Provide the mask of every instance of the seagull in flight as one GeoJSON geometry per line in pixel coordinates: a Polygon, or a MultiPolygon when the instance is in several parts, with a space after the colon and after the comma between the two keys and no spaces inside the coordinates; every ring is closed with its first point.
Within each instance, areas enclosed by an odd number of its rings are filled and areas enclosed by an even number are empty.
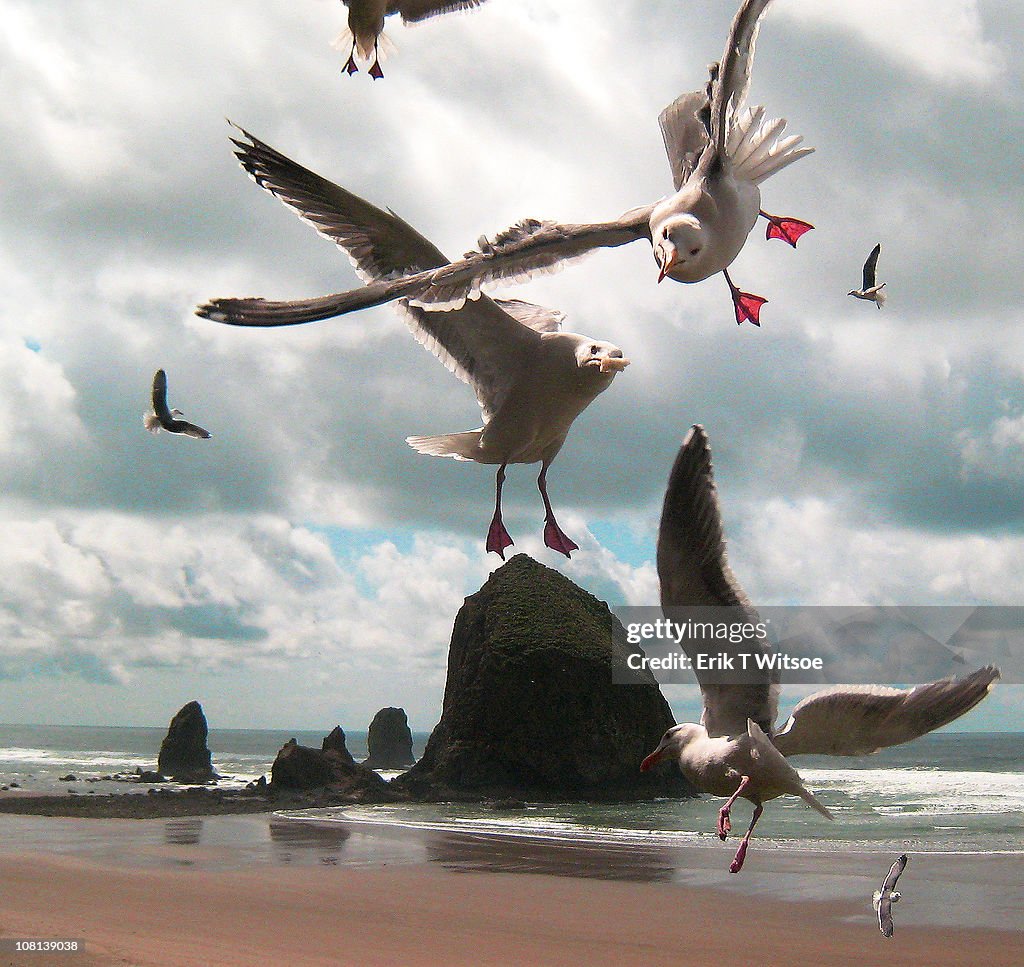
{"type": "Polygon", "coordinates": [[[616,247],[643,239],[651,243],[659,278],[694,284],[722,272],[728,285],[738,325],[748,321],[757,326],[764,298],[739,290],[728,271],[760,216],[768,220],[766,237],[780,239],[795,247],[799,238],[814,226],[802,220],[768,213],[761,208],[759,184],[814,149],[801,146],[801,136],[781,137],[787,121],[766,118],[765,109],[745,107],[758,25],[771,0],[744,0],[733,22],[721,63],[712,66],[710,81],[704,90],[683,95],[661,113],[660,122],[676,191],[659,202],[630,210],[613,221],[573,225],[527,218],[489,240],[484,237],[461,260],[378,280],[359,289],[311,300],[272,302],[261,298],[215,299],[215,310],[239,325],[251,318],[278,318],[281,324],[314,321],[404,298],[412,305],[437,309],[461,308],[467,299],[478,299],[482,284],[506,279],[523,281],[538,272],[550,271],[601,247],[616,247]]]}
{"type": "MultiPolygon", "coordinates": [[[[454,311],[429,310],[400,301],[396,304],[413,336],[459,378],[472,387],[482,411],[483,425],[478,429],[432,436],[412,436],[406,440],[417,452],[498,466],[494,512],[485,547],[504,558],[504,550],[514,543],[502,520],[501,499],[506,467],[514,463],[542,463],[537,483],[545,509],[544,541],[547,546],[568,557],[579,547],[559,528],[547,493],[546,476],[574,421],[629,363],[617,345],[560,329],[564,313],[517,300],[493,300],[484,296],[454,311]]],[[[259,186],[274,195],[348,255],[358,275],[367,282],[446,264],[446,258],[434,245],[393,212],[383,210],[306,169],[241,129],[242,139],[231,139],[243,168],[259,186]]],[[[257,310],[241,318],[225,312],[215,303],[198,307],[198,315],[232,325],[271,327],[312,321],[300,315],[286,319],[273,312],[263,315],[257,310]]]]}
{"type": "MultiPolygon", "coordinates": [[[[696,669],[704,706],[700,724],[679,724],[667,731],[656,749],[641,762],[642,772],[664,759],[672,759],[696,788],[728,799],[718,812],[717,833],[724,842],[731,829],[730,812],[740,796],[754,804],[753,816],[729,869],[735,874],[742,868],[751,836],[766,802],[783,795],[796,796],[830,820],[828,809],[805,787],[798,772],[787,761],[789,757],[808,754],[846,756],[863,755],[912,740],[958,718],[985,698],[1000,672],[992,665],[960,678],[950,678],[904,690],[876,685],[832,686],[800,700],[782,728],[776,728],[779,689],[778,672],[767,670],[734,683],[720,673],[699,670],[694,639],[684,637],[681,643],[696,669]]],[[[707,435],[701,426],[694,426],[680,449],[668,483],[659,532],[657,558],[662,608],[670,619],[674,608],[722,608],[734,619],[757,625],[759,617],[728,566],[707,435]]],[[[732,645],[716,640],[715,647],[730,655],[749,654],[753,648],[770,654],[771,643],[755,637],[732,645]]]]}
{"type": "Polygon", "coordinates": [[[170,433],[187,435],[197,439],[208,439],[212,436],[206,429],[182,419],[176,419],[184,415],[180,409],[168,409],[167,398],[167,378],[164,369],[158,369],[154,376],[152,387],[152,411],[143,415],[144,426],[149,432],[156,434],[162,429],[170,433]]]}
{"type": "Polygon", "coordinates": [[[887,295],[883,290],[887,283],[876,284],[876,267],[880,252],[880,242],[872,250],[864,264],[863,269],[862,287],[858,290],[851,290],[848,295],[860,299],[874,302],[879,310],[886,301],[887,295]]]}
{"type": "Polygon", "coordinates": [[[902,854],[891,866],[883,882],[881,889],[874,892],[872,899],[873,908],[877,912],[880,931],[885,938],[892,938],[894,930],[894,924],[890,905],[901,900],[901,893],[895,890],[898,879],[906,867],[908,860],[907,854],[902,854]]]}
{"type": "Polygon", "coordinates": [[[380,64],[383,52],[394,48],[383,32],[385,16],[399,14],[405,24],[418,22],[440,14],[479,6],[485,0],[341,0],[348,9],[348,26],[334,42],[334,46],[343,49],[349,47],[349,57],[344,69],[350,75],[357,72],[356,53],[365,62],[374,61],[368,72],[375,80],[384,77],[380,64]]]}

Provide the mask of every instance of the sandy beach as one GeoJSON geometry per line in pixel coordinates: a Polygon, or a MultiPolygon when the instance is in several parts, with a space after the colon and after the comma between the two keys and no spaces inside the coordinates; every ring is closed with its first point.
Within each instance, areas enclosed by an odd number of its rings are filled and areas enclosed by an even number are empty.
{"type": "Polygon", "coordinates": [[[731,879],[723,862],[730,847],[630,850],[351,824],[331,827],[256,815],[137,821],[2,816],[0,938],[84,939],[84,955],[3,954],[2,964],[139,965],[369,965],[418,964],[533,965],[817,965],[880,964],[895,955],[903,965],[1017,967],[1024,962],[1024,857],[914,854],[904,883],[906,898],[896,909],[897,933],[891,942],[880,937],[870,907],[871,884],[888,859],[878,854],[764,850],[750,855],[750,869],[731,879]]]}

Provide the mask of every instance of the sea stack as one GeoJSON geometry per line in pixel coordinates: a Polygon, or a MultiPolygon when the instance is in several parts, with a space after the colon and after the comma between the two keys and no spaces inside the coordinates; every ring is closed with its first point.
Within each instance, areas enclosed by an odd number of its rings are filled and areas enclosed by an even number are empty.
{"type": "Polygon", "coordinates": [[[183,783],[206,783],[217,778],[212,766],[212,756],[207,744],[208,734],[207,720],[198,701],[192,701],[181,708],[173,718],[159,751],[157,771],[162,775],[183,783]]]}
{"type": "Polygon", "coordinates": [[[377,802],[390,801],[397,797],[387,789],[387,783],[372,770],[354,761],[346,745],[344,732],[338,725],[324,740],[321,749],[302,746],[293,738],[281,748],[273,764],[271,775],[272,790],[301,790],[326,789],[338,796],[354,802],[377,802]]]}
{"type": "Polygon", "coordinates": [[[415,762],[412,744],[412,735],[408,723],[406,712],[402,708],[388,707],[378,710],[369,726],[367,739],[368,749],[368,758],[363,762],[368,768],[390,770],[407,768],[415,762]]]}
{"type": "Polygon", "coordinates": [[[693,793],[686,781],[669,771],[641,774],[639,764],[675,720],[654,678],[645,674],[639,684],[612,684],[612,649],[625,649],[625,631],[606,605],[557,572],[520,553],[494,572],[478,593],[467,598],[457,617],[451,641],[442,714],[417,765],[391,783],[417,800],[511,798],[533,801],[588,800],[624,801],[693,793]]]}

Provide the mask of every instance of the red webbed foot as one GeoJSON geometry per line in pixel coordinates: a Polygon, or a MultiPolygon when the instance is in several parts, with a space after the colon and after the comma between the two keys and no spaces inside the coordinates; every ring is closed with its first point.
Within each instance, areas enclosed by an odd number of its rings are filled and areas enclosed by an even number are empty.
{"type": "Polygon", "coordinates": [[[496,552],[503,560],[505,559],[504,550],[515,543],[505,528],[500,515],[496,513],[490,525],[486,543],[486,548],[487,552],[496,552]]]}
{"type": "Polygon", "coordinates": [[[744,321],[748,321],[760,328],[759,314],[760,307],[768,301],[764,298],[753,294],[742,292],[738,289],[733,291],[733,300],[737,324],[741,326],[744,321]]]}
{"type": "Polygon", "coordinates": [[[766,232],[766,241],[775,238],[783,240],[795,248],[799,239],[807,232],[815,228],[812,224],[799,219],[783,216],[772,215],[762,211],[759,213],[769,221],[766,232]]]}
{"type": "Polygon", "coordinates": [[[349,76],[357,72],[358,72],[358,67],[354,59],[354,55],[350,55],[344,69],[349,76]]]}
{"type": "Polygon", "coordinates": [[[375,80],[385,77],[379,63],[379,60],[375,59],[373,66],[370,68],[369,73],[375,80]]]}
{"type": "Polygon", "coordinates": [[[558,552],[564,554],[567,558],[571,558],[571,552],[578,549],[578,545],[567,536],[560,528],[554,518],[549,518],[545,520],[544,539],[545,545],[558,552]]]}
{"type": "Polygon", "coordinates": [[[741,326],[744,321],[749,321],[754,325],[760,327],[759,315],[760,307],[768,301],[764,298],[750,293],[743,292],[735,286],[727,270],[723,270],[732,297],[737,324],[741,326]]]}
{"type": "Polygon", "coordinates": [[[717,827],[717,834],[722,841],[726,840],[728,832],[731,830],[730,811],[727,807],[723,807],[719,812],[717,827]]]}
{"type": "Polygon", "coordinates": [[[742,868],[744,862],[748,844],[747,838],[743,839],[730,866],[730,873],[738,873],[742,868]]]}

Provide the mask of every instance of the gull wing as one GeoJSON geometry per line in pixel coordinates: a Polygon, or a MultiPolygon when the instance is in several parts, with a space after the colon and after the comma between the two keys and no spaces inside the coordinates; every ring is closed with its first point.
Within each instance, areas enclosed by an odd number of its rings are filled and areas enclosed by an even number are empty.
{"type": "Polygon", "coordinates": [[[203,428],[195,424],[182,420],[177,420],[174,424],[174,432],[180,433],[198,439],[207,439],[211,438],[211,434],[203,428]]]}
{"type": "Polygon", "coordinates": [[[906,867],[908,860],[907,854],[902,854],[891,866],[882,886],[883,894],[893,891],[900,876],[906,867]]]}
{"type": "Polygon", "coordinates": [[[391,0],[387,9],[388,14],[399,13],[405,23],[418,22],[431,17],[452,11],[472,9],[478,7],[485,0],[391,0]]]}
{"type": "Polygon", "coordinates": [[[774,737],[775,746],[786,756],[806,754],[851,755],[871,754],[883,748],[907,742],[959,718],[984,699],[999,677],[999,669],[990,665],[961,678],[951,677],[905,690],[877,685],[835,686],[810,695],[796,705],[784,726],[774,737]]]}
{"type": "MultiPolygon", "coordinates": [[[[757,615],[728,565],[707,434],[701,426],[695,424],[681,447],[670,475],[664,502],[658,538],[657,563],[663,609],[690,607],[723,607],[739,609],[745,620],[757,623],[757,615]]],[[[748,731],[747,718],[752,719],[770,736],[777,712],[778,687],[776,675],[766,670],[761,681],[751,684],[720,684],[709,681],[708,673],[695,670],[704,700],[703,722],[710,735],[736,735],[748,731]]],[[[746,639],[741,643],[719,642],[722,652],[750,651],[753,641],[746,639]]]]}
{"type": "Polygon", "coordinates": [[[883,936],[887,938],[892,938],[894,931],[894,923],[891,910],[891,899],[887,893],[884,892],[879,896],[877,908],[879,928],[883,936]]]}
{"type": "Polygon", "coordinates": [[[167,400],[167,378],[164,369],[158,369],[154,376],[152,387],[152,403],[154,412],[161,425],[165,426],[174,420],[168,407],[167,400]]]}
{"type": "MultiPolygon", "coordinates": [[[[380,280],[447,265],[446,257],[434,245],[393,212],[383,210],[309,170],[239,128],[246,140],[232,139],[241,164],[257,184],[276,196],[321,234],[335,242],[348,255],[358,275],[372,287],[380,280]]],[[[540,343],[537,326],[520,323],[515,312],[507,312],[485,296],[455,312],[429,311],[400,302],[398,307],[415,338],[459,378],[473,387],[487,421],[499,407],[532,350],[540,343]]],[[[308,310],[324,303],[324,298],[276,304],[259,299],[219,300],[199,308],[198,313],[219,321],[248,326],[301,324],[322,317],[308,310]]],[[[534,319],[561,314],[540,307],[530,306],[534,319]]]]}
{"type": "Polygon", "coordinates": [[[707,127],[700,114],[708,109],[708,98],[706,92],[700,91],[682,95],[664,109],[659,117],[659,121],[672,174],[674,187],[678,191],[691,175],[704,149],[709,141],[707,127]]]}
{"type": "Polygon", "coordinates": [[[259,326],[290,325],[320,320],[406,298],[413,304],[438,310],[461,308],[467,300],[479,300],[481,285],[498,280],[525,281],[537,272],[551,272],[599,247],[617,247],[650,236],[649,220],[653,205],[628,212],[615,221],[583,225],[566,225],[529,219],[521,222],[490,240],[480,239],[480,250],[467,253],[463,258],[436,268],[412,272],[403,277],[372,282],[362,288],[315,299],[290,302],[272,302],[261,299],[217,299],[198,308],[199,315],[232,325],[259,326]]]}
{"type": "Polygon", "coordinates": [[[712,69],[710,120],[710,135],[719,156],[724,157],[731,119],[743,108],[749,87],[756,40],[760,21],[772,0],[744,0],[732,23],[726,46],[717,71],[712,69]]]}
{"type": "Polygon", "coordinates": [[[880,253],[880,242],[872,250],[863,266],[862,292],[867,292],[876,285],[876,269],[877,263],[880,253]]]}

